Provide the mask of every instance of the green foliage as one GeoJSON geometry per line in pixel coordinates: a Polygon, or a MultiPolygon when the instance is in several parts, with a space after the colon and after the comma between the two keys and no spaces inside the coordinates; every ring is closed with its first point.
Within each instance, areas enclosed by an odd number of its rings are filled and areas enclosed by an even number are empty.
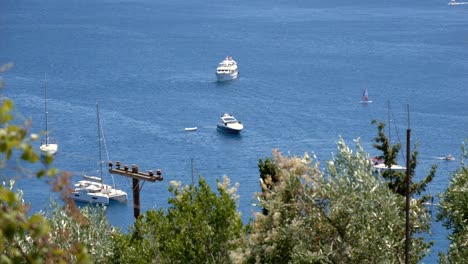
{"type": "MultiPolygon", "coordinates": [[[[282,181],[281,176],[282,175],[279,175],[277,167],[273,161],[268,157],[264,161],[260,158],[258,164],[259,169],[261,182],[262,194],[259,198],[260,199],[264,199],[264,196],[268,194],[268,193],[273,187],[275,185],[280,181],[282,181]]],[[[265,215],[269,213],[268,212],[266,208],[262,208],[262,211],[265,215]]]]}
{"type": "Polygon", "coordinates": [[[440,199],[440,203],[437,216],[438,221],[442,221],[443,225],[452,231],[452,234],[448,237],[451,243],[447,255],[441,252],[440,255],[441,259],[440,260],[441,263],[465,263],[468,258],[468,168],[464,162],[464,160],[468,157],[465,146],[468,139],[462,146],[463,157],[461,163],[461,168],[453,173],[450,184],[446,191],[439,195],[440,199]]]}
{"type": "MultiPolygon", "coordinates": [[[[400,143],[392,145],[384,131],[385,125],[382,121],[377,125],[378,131],[378,136],[374,140],[374,148],[382,152],[382,155],[377,157],[378,159],[382,159],[387,167],[391,167],[393,165],[398,164],[397,158],[401,148],[401,144],[400,143]]],[[[410,167],[409,165],[410,173],[410,192],[411,196],[424,194],[427,185],[434,179],[437,168],[437,165],[432,165],[431,170],[425,178],[419,182],[413,182],[417,164],[418,150],[411,152],[410,167]]],[[[391,170],[385,170],[380,173],[387,182],[388,187],[393,191],[403,196],[406,196],[406,186],[405,182],[406,176],[406,172],[402,172],[391,170]]],[[[422,204],[432,198],[428,195],[424,195],[419,200],[422,204]]],[[[374,121],[371,123],[375,124],[378,122],[374,121]]]]}
{"type": "MultiPolygon", "coordinates": [[[[318,163],[306,154],[302,157],[283,157],[278,152],[274,152],[273,161],[282,179],[265,195],[261,205],[269,211],[268,216],[258,213],[255,217],[246,247],[237,251],[235,262],[240,263],[401,263],[404,259],[405,217],[403,209],[405,203],[403,197],[392,192],[380,178],[375,176],[367,153],[363,152],[359,142],[356,143],[357,152],[352,152],[341,139],[338,143],[338,152],[328,164],[326,171],[319,171],[318,163]]],[[[421,205],[414,201],[411,203],[413,230],[427,230],[430,222],[429,216],[421,205]]],[[[424,257],[430,245],[419,239],[412,239],[410,263],[416,263],[424,257]]]]}
{"type": "Polygon", "coordinates": [[[97,206],[90,205],[81,209],[78,218],[73,214],[70,205],[65,204],[62,208],[56,202],[52,202],[51,211],[48,216],[51,229],[49,233],[50,240],[60,248],[69,251],[82,246],[87,247],[88,253],[92,256],[94,263],[106,263],[107,259],[112,258],[114,251],[113,236],[120,233],[119,230],[111,226],[108,221],[105,212],[105,207],[97,205],[97,206]]]}
{"type": "MultiPolygon", "coordinates": [[[[13,183],[11,181],[10,186],[0,185],[0,263],[69,263],[73,260],[77,263],[88,263],[90,262],[85,248],[79,245],[77,247],[65,250],[51,240],[50,233],[52,232],[50,224],[44,217],[38,214],[28,215],[29,210],[29,206],[23,203],[21,192],[12,192],[13,183]]],[[[13,113],[14,105],[12,101],[1,96],[0,101],[0,169],[4,170],[10,160],[17,156],[23,161],[34,163],[39,161],[39,156],[34,150],[31,144],[32,141],[36,140],[37,136],[33,135],[29,137],[28,122],[21,126],[10,124],[13,120],[13,113]]],[[[38,172],[36,176],[41,176],[45,175],[54,176],[57,171],[51,168],[49,169],[43,169],[38,172]]],[[[12,66],[10,64],[0,67],[0,74],[12,66]]],[[[3,82],[0,77],[0,89],[3,89],[3,82]]],[[[51,160],[49,157],[45,164],[50,164],[51,160]]]]}
{"type": "Polygon", "coordinates": [[[1,263],[41,263],[45,262],[50,263],[70,263],[73,259],[77,263],[90,263],[87,256],[86,249],[80,246],[72,248],[68,251],[65,250],[52,241],[52,237],[50,235],[52,231],[50,224],[44,217],[38,214],[28,215],[29,207],[22,202],[22,196],[21,192],[15,193],[11,190],[13,186],[8,187],[4,185],[0,185],[0,255],[1,263]]]}
{"type": "Polygon", "coordinates": [[[260,176],[261,180],[266,184],[263,186],[261,186],[263,192],[266,192],[272,188],[274,184],[281,180],[279,173],[277,171],[277,167],[273,161],[268,157],[267,157],[264,162],[262,159],[259,159],[258,168],[259,166],[260,176]]]}
{"type": "Polygon", "coordinates": [[[212,191],[204,179],[200,179],[198,186],[189,186],[181,187],[179,183],[173,182],[169,190],[174,196],[168,200],[172,206],[165,213],[162,209],[147,211],[145,215],[136,222],[134,230],[131,234],[119,236],[116,240],[119,245],[119,251],[113,261],[123,263],[229,263],[229,252],[238,247],[240,242],[242,227],[242,222],[237,209],[235,192],[237,188],[229,188],[229,179],[225,178],[223,182],[218,182],[217,188],[218,194],[212,191]]]}
{"type": "MultiPolygon", "coordinates": [[[[387,170],[379,176],[374,174],[372,164],[358,141],[353,152],[341,138],[338,142],[337,153],[322,172],[315,156],[286,157],[274,149],[273,159],[258,160],[262,192],[257,194],[263,213],[257,213],[251,224],[244,227],[237,209],[237,186],[231,188],[229,178],[217,183],[217,193],[201,177],[197,186],[183,186],[173,181],[169,190],[173,195],[169,200],[170,207],[166,210],[150,210],[138,220],[128,234],[122,234],[108,223],[103,207],[87,207],[80,211],[69,198],[68,175],[48,166],[36,173],[37,177],[54,177],[53,191],[61,192],[65,202],[62,208],[53,202],[51,215],[29,214],[29,207],[22,201],[22,191],[12,192],[13,183],[0,185],[0,263],[188,263],[402,263],[404,258],[405,218],[404,212],[405,174],[387,170]]],[[[468,170],[462,159],[462,168],[454,173],[449,188],[442,194],[438,220],[453,231],[448,255],[440,253],[442,263],[461,263],[468,258],[468,189],[468,170]]],[[[19,162],[37,163],[40,159],[31,144],[38,136],[29,133],[30,120],[21,125],[12,124],[14,105],[12,101],[2,97],[0,103],[0,170],[5,169],[10,160],[19,156],[19,162]]],[[[422,203],[430,197],[423,196],[417,201],[414,196],[424,195],[425,188],[434,178],[436,167],[432,166],[431,173],[421,181],[411,185],[411,227],[410,263],[417,263],[427,254],[430,245],[418,235],[430,231],[430,218],[422,203]]],[[[392,145],[383,131],[385,124],[379,123],[374,147],[382,152],[382,158],[387,166],[395,165],[401,144],[392,145]]],[[[412,180],[416,169],[418,151],[411,153],[410,176],[412,180]]],[[[40,160],[46,165],[52,164],[53,156],[48,156],[40,160]]],[[[0,66],[0,73],[12,66],[0,66]]],[[[464,159],[468,155],[463,147],[464,159]]],[[[4,86],[0,77],[0,89],[4,86]]]]}

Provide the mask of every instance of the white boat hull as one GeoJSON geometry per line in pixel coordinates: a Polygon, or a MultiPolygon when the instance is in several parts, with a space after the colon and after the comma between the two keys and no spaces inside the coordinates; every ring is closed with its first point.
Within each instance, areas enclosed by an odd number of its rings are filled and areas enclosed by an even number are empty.
{"type": "Polygon", "coordinates": [[[109,197],[102,195],[98,194],[94,194],[92,195],[85,192],[73,192],[72,197],[75,201],[80,202],[87,203],[91,203],[107,205],[109,204],[109,197]]]}
{"type": "Polygon", "coordinates": [[[454,5],[452,6],[459,5],[467,5],[468,3],[468,2],[458,2],[452,1],[447,4],[449,5],[454,5]]]}
{"type": "Polygon", "coordinates": [[[229,55],[226,59],[220,62],[216,70],[216,74],[218,82],[221,82],[233,80],[237,78],[238,76],[238,71],[237,62],[235,62],[229,55]]]}
{"type": "Polygon", "coordinates": [[[229,113],[225,113],[221,118],[221,122],[217,124],[217,129],[220,131],[233,134],[237,134],[241,132],[243,128],[243,124],[230,114],[229,113]]]}
{"type": "Polygon", "coordinates": [[[47,155],[55,155],[57,153],[58,149],[58,144],[44,144],[40,146],[40,150],[42,154],[47,155]]]}
{"type": "Polygon", "coordinates": [[[243,125],[239,123],[229,124],[223,124],[219,123],[221,124],[217,124],[218,131],[219,130],[223,132],[229,133],[236,134],[241,132],[243,128],[243,125]]]}
{"type": "Polygon", "coordinates": [[[124,203],[128,200],[127,193],[119,189],[115,189],[111,186],[98,182],[96,182],[94,178],[99,179],[95,177],[84,176],[86,180],[79,181],[76,185],[75,183],[75,188],[71,194],[71,198],[79,202],[92,203],[108,205],[110,200],[113,200],[124,203]]]}
{"type": "Polygon", "coordinates": [[[455,160],[455,157],[451,156],[442,156],[444,157],[440,157],[437,159],[451,161],[455,160]]]}
{"type": "Polygon", "coordinates": [[[399,165],[392,165],[391,167],[387,167],[384,163],[380,164],[374,165],[374,169],[378,172],[386,170],[391,170],[401,172],[405,172],[407,168],[399,165]]]}
{"type": "Polygon", "coordinates": [[[236,79],[238,77],[238,73],[237,72],[235,73],[230,74],[228,73],[219,73],[215,74],[217,75],[217,80],[220,82],[228,81],[236,79]]]}

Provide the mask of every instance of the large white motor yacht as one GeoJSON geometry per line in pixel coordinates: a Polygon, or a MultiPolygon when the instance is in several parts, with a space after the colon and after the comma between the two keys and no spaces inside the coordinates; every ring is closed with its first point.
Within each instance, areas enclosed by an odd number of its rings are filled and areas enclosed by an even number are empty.
{"type": "Polygon", "coordinates": [[[450,5],[454,5],[452,6],[459,5],[467,5],[468,3],[468,2],[457,2],[456,0],[452,0],[447,4],[450,5]]]}
{"type": "Polygon", "coordinates": [[[236,61],[233,60],[231,56],[227,56],[224,60],[220,62],[216,70],[217,80],[221,82],[236,79],[238,76],[238,67],[236,61]]]}
{"type": "Polygon", "coordinates": [[[223,132],[235,134],[239,133],[243,128],[243,124],[237,120],[234,116],[228,113],[225,113],[221,118],[221,122],[217,124],[217,129],[223,132]]]}

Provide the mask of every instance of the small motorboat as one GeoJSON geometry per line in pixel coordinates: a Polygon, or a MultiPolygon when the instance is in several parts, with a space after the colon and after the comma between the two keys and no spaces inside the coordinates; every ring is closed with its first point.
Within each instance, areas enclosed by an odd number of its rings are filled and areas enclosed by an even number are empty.
{"type": "Polygon", "coordinates": [[[241,132],[243,128],[243,124],[237,120],[234,116],[228,113],[225,113],[221,118],[221,122],[217,124],[217,129],[220,131],[228,133],[236,134],[241,132]]]}
{"type": "Polygon", "coordinates": [[[454,158],[451,154],[447,154],[447,155],[439,157],[439,159],[444,160],[451,161],[455,160],[455,156],[454,158]]]}
{"type": "Polygon", "coordinates": [[[197,127],[189,127],[185,128],[185,131],[196,131],[197,129],[197,127]]]}

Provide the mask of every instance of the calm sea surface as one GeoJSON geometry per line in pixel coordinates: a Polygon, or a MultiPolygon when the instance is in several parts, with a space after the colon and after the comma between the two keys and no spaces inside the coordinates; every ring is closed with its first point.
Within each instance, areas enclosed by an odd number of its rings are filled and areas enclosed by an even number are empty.
{"type": "MultiPolygon", "coordinates": [[[[418,176],[423,177],[433,163],[439,165],[438,173],[428,191],[435,196],[447,187],[450,175],[459,165],[458,161],[448,162],[437,160],[438,156],[451,153],[459,159],[461,143],[468,135],[468,5],[447,6],[448,0],[422,1],[336,1],[274,0],[202,1],[96,0],[68,1],[49,0],[25,1],[1,0],[0,5],[0,65],[12,61],[15,67],[2,75],[6,85],[2,94],[14,100],[20,122],[32,118],[32,131],[44,130],[44,84],[48,86],[49,126],[51,135],[60,141],[55,167],[72,172],[76,180],[84,173],[97,173],[99,160],[95,104],[99,103],[106,145],[111,160],[119,160],[126,164],[138,164],[141,170],[162,168],[165,178],[163,182],[144,184],[141,196],[142,211],[167,206],[169,181],[176,180],[190,185],[193,158],[195,175],[203,175],[213,187],[225,174],[239,184],[239,208],[246,222],[252,215],[253,194],[258,191],[258,160],[271,155],[276,147],[285,154],[298,155],[314,152],[322,163],[331,158],[340,135],[352,146],[352,139],[360,138],[367,151],[376,154],[371,141],[377,130],[370,122],[375,119],[387,122],[390,108],[393,141],[404,140],[407,126],[407,105],[410,109],[412,141],[418,144],[419,155],[418,176]],[[217,84],[214,72],[218,62],[230,54],[239,63],[240,79],[229,83],[217,84]],[[227,136],[216,131],[216,123],[223,112],[231,112],[244,123],[245,129],[239,137],[227,136]],[[373,103],[368,105],[358,104],[365,86],[373,103]],[[185,132],[184,127],[198,126],[197,132],[185,132]]],[[[17,187],[24,190],[26,200],[34,211],[45,209],[53,195],[46,182],[33,179],[17,171],[17,187]]],[[[108,215],[111,223],[125,230],[134,222],[130,181],[115,175],[118,186],[129,193],[130,203],[110,205],[108,215]]],[[[437,252],[447,248],[446,230],[438,223],[433,223],[431,238],[436,242],[426,263],[437,262],[437,252]]]]}

